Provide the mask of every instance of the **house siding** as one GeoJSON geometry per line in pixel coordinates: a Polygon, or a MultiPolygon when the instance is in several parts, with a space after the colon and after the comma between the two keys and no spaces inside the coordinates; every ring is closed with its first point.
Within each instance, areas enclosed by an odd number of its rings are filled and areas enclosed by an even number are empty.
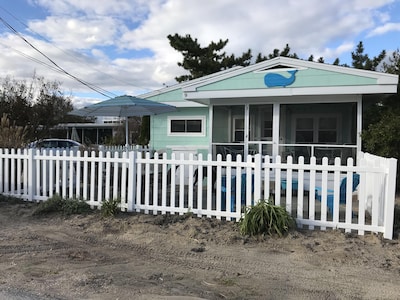
{"type": "Polygon", "coordinates": [[[180,108],[175,112],[168,114],[162,114],[153,116],[150,123],[151,139],[151,145],[154,149],[158,150],[162,149],[168,151],[176,147],[180,148],[184,147],[194,149],[203,149],[208,148],[209,142],[209,113],[208,106],[204,108],[180,108]],[[192,116],[205,116],[205,125],[204,123],[205,132],[205,136],[192,136],[188,135],[182,136],[168,136],[168,117],[190,117],[192,116]]]}
{"type": "MultiPolygon", "coordinates": [[[[312,87],[324,87],[364,85],[370,85],[377,84],[377,79],[363,76],[358,76],[323,70],[313,69],[306,69],[304,70],[298,70],[295,76],[295,81],[290,86],[291,88],[312,87]]],[[[197,88],[197,91],[235,90],[258,89],[275,89],[278,87],[267,87],[264,82],[264,76],[268,73],[264,72],[251,72],[233,77],[217,82],[202,86],[197,88]]],[[[277,71],[276,73],[285,77],[289,77],[288,71],[277,71]]]]}
{"type": "Polygon", "coordinates": [[[145,97],[146,99],[157,102],[161,102],[165,103],[170,102],[186,102],[186,101],[183,96],[182,89],[180,88],[176,89],[171,91],[163,92],[160,91],[160,94],[153,95],[149,97],[145,97]]]}

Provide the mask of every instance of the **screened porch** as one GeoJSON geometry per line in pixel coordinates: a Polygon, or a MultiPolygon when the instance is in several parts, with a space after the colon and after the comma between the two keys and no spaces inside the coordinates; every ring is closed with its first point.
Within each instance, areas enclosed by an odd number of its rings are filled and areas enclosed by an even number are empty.
{"type": "Polygon", "coordinates": [[[355,159],[357,151],[360,147],[359,133],[361,129],[361,109],[356,102],[346,103],[321,103],[299,104],[282,104],[278,103],[270,104],[220,105],[212,105],[212,147],[213,155],[222,154],[224,159],[230,153],[234,158],[238,154],[245,156],[259,153],[274,157],[278,155],[282,156],[284,161],[289,154],[297,161],[300,156],[304,156],[306,162],[314,155],[319,162],[326,156],[332,163],[335,157],[340,157],[344,164],[349,156],[355,159]]]}

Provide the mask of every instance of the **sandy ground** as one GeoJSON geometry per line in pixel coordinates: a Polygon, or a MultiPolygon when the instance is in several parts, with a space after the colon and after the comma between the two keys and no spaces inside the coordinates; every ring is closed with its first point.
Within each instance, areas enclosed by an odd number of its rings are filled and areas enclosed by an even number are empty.
{"type": "Polygon", "coordinates": [[[53,215],[42,217],[32,216],[35,203],[12,203],[1,201],[0,208],[0,298],[27,299],[230,299],[400,299],[400,247],[398,240],[390,241],[382,240],[379,236],[370,234],[360,236],[334,231],[323,232],[296,231],[283,238],[264,237],[257,240],[241,236],[236,225],[230,222],[182,216],[158,216],[121,213],[115,218],[103,219],[98,212],[85,216],[71,216],[53,215]]]}

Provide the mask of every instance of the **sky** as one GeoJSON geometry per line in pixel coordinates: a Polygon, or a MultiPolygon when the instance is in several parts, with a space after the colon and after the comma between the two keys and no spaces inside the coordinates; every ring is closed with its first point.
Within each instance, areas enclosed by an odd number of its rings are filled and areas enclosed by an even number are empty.
{"type": "Polygon", "coordinates": [[[312,54],[316,60],[322,56],[327,64],[339,57],[341,63],[351,64],[351,54],[361,40],[369,57],[377,56],[382,50],[393,51],[400,47],[400,0],[282,0],[278,1],[264,0],[101,0],[0,0],[0,79],[9,76],[17,80],[30,80],[35,74],[51,81],[58,80],[65,94],[70,95],[76,108],[120,95],[138,95],[175,84],[175,77],[186,74],[185,70],[176,64],[182,60],[182,55],[171,47],[167,38],[169,34],[192,35],[204,48],[212,41],[229,39],[225,52],[239,56],[250,48],[255,58],[258,53],[267,55],[277,48],[282,50],[287,43],[301,59],[307,59],[312,54]],[[96,91],[81,83],[83,81],[94,87],[96,91]]]}

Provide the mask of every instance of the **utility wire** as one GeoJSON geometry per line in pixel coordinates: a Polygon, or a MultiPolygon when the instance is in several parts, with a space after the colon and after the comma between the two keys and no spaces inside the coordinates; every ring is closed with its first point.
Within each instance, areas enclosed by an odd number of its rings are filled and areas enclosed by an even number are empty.
{"type": "Polygon", "coordinates": [[[25,58],[30,60],[34,62],[44,66],[52,70],[61,74],[65,74],[61,70],[47,63],[25,53],[2,43],[0,41],[0,45],[1,45],[6,48],[8,48],[13,51],[17,53],[25,58]]]}
{"type": "MultiPolygon", "coordinates": [[[[82,61],[75,56],[77,55],[74,55],[68,51],[66,51],[60,48],[55,45],[45,37],[40,34],[39,33],[32,30],[31,31],[50,44],[54,47],[61,51],[78,62],[82,64],[82,61]]],[[[83,62],[84,64],[90,68],[109,77],[118,82],[137,87],[138,88],[143,89],[142,87],[136,86],[131,83],[114,77],[107,73],[103,72],[103,71],[93,67],[85,62],[83,62]]],[[[29,26],[23,22],[10,12],[6,9],[0,5],[0,9],[4,10],[4,11],[21,24],[26,28],[30,27],[29,26]]]]}
{"type": "Polygon", "coordinates": [[[36,51],[46,58],[53,65],[59,70],[66,75],[82,84],[87,87],[100,94],[106,97],[111,98],[110,95],[114,96],[113,97],[117,96],[117,95],[104,89],[103,89],[83,80],[73,75],[60,66],[53,60],[41,51],[31,43],[24,37],[6,21],[2,18],[0,16],[0,21],[13,33],[20,38],[27,44],[36,51]]]}

